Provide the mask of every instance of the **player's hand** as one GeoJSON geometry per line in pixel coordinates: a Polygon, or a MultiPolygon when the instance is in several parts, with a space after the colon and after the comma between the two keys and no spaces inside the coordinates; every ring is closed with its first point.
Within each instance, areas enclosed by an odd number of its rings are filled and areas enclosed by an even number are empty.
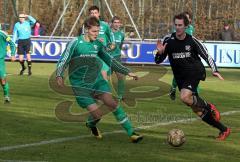
{"type": "Polygon", "coordinates": [[[103,43],[104,41],[104,39],[103,38],[99,38],[98,40],[103,43]]]}
{"type": "Polygon", "coordinates": [[[217,77],[221,80],[225,80],[224,79],[220,74],[219,72],[213,72],[213,74],[212,72],[213,76],[217,77]]]}
{"type": "Polygon", "coordinates": [[[157,44],[158,55],[159,54],[160,54],[164,53],[167,43],[166,43],[163,45],[160,39],[158,39],[157,44]]]}
{"type": "Polygon", "coordinates": [[[140,78],[134,73],[128,73],[128,76],[133,78],[134,80],[138,80],[140,78]]]}
{"type": "Polygon", "coordinates": [[[111,46],[109,46],[111,50],[115,49],[116,45],[113,43],[111,44],[109,45],[111,46]]]}
{"type": "Polygon", "coordinates": [[[63,78],[58,76],[57,78],[56,76],[57,85],[62,88],[63,86],[64,88],[64,83],[63,78]]]}
{"type": "Polygon", "coordinates": [[[16,57],[15,56],[11,56],[11,60],[13,63],[16,59],[16,57]]]}

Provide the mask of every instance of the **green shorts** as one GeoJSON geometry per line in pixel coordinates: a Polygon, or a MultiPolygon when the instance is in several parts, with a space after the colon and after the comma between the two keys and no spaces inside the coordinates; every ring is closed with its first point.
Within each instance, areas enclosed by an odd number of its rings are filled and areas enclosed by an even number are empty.
{"type": "Polygon", "coordinates": [[[4,59],[0,59],[0,77],[1,79],[6,77],[6,71],[5,60],[4,59]]]}
{"type": "Polygon", "coordinates": [[[111,89],[107,81],[105,80],[101,80],[95,84],[92,88],[85,87],[81,87],[73,88],[73,91],[76,97],[76,100],[79,106],[83,108],[87,108],[90,105],[96,103],[96,101],[95,96],[99,94],[107,93],[111,93],[111,89]]]}

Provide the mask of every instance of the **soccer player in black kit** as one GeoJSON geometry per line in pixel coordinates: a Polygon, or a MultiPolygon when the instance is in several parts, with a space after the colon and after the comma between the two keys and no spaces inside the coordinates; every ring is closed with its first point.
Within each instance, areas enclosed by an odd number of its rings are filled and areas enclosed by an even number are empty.
{"type": "Polygon", "coordinates": [[[174,17],[174,24],[176,28],[176,32],[166,36],[162,44],[160,40],[157,43],[157,52],[155,56],[155,62],[158,64],[164,61],[167,55],[169,59],[173,73],[177,83],[180,93],[180,98],[182,102],[191,107],[194,112],[205,122],[210,125],[220,130],[219,136],[215,139],[220,140],[225,140],[230,134],[231,130],[225,126],[220,122],[220,114],[214,105],[204,100],[198,95],[197,91],[197,87],[200,81],[200,80],[204,81],[206,77],[206,73],[205,68],[202,63],[200,57],[204,59],[212,69],[212,74],[217,77],[221,80],[224,80],[218,71],[215,62],[209,54],[205,46],[195,38],[189,34],[185,33],[185,28],[188,26],[189,22],[187,18],[184,14],[179,14],[174,17]]]}

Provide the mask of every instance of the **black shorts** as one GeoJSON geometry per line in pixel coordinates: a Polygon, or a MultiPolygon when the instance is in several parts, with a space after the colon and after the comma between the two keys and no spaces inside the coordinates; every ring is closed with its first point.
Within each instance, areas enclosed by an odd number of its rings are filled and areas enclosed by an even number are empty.
{"type": "Polygon", "coordinates": [[[198,79],[191,77],[187,77],[189,78],[180,79],[176,79],[177,85],[180,92],[182,88],[183,89],[188,89],[195,93],[197,93],[197,88],[200,81],[200,79],[198,79]]]}
{"type": "Polygon", "coordinates": [[[30,39],[23,39],[21,40],[22,39],[18,40],[18,46],[17,51],[18,55],[22,55],[29,54],[30,53],[31,41],[30,39]]]}

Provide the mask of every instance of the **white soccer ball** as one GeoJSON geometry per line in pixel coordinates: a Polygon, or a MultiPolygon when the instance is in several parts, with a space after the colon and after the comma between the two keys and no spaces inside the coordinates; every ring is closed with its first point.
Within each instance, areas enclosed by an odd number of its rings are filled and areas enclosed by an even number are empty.
{"type": "Polygon", "coordinates": [[[179,147],[185,143],[186,139],[183,131],[179,129],[173,129],[168,132],[167,141],[170,145],[175,147],[179,147]]]}

